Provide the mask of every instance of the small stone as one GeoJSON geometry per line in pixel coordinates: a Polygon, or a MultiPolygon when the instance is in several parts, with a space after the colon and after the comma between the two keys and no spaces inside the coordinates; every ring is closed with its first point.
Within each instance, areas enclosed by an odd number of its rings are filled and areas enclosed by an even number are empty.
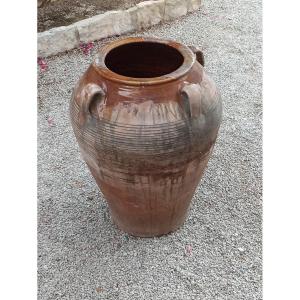
{"type": "Polygon", "coordinates": [[[100,63],[100,58],[98,57],[96,57],[95,62],[96,65],[99,66],[100,66],[101,62],[100,63]]]}

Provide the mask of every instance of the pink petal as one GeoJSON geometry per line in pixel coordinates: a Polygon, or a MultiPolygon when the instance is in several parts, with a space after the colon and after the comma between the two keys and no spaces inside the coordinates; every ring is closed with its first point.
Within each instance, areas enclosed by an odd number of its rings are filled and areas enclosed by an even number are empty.
{"type": "Polygon", "coordinates": [[[38,64],[40,68],[41,71],[43,71],[47,70],[48,66],[46,61],[42,58],[38,58],[38,64]]]}
{"type": "Polygon", "coordinates": [[[191,245],[187,245],[185,251],[186,249],[186,253],[189,257],[192,253],[192,249],[191,245]]]}
{"type": "Polygon", "coordinates": [[[55,126],[55,124],[53,118],[49,117],[47,120],[49,126],[51,127],[55,126]]]}
{"type": "Polygon", "coordinates": [[[83,53],[83,54],[87,55],[90,54],[90,50],[94,47],[94,43],[92,42],[86,43],[80,42],[79,46],[83,53]]]}
{"type": "Polygon", "coordinates": [[[92,49],[94,47],[94,43],[93,42],[89,42],[91,43],[88,43],[87,47],[88,49],[92,49]]]}

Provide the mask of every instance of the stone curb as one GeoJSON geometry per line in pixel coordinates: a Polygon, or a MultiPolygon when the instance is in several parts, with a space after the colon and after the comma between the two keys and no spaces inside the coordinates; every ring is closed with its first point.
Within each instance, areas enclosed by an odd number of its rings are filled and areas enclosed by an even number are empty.
{"type": "Polygon", "coordinates": [[[109,11],[105,13],[83,20],[77,22],[68,26],[57,27],[44,32],[38,33],[38,57],[46,57],[78,47],[81,41],[85,43],[113,36],[141,30],[163,22],[172,20],[187,14],[200,8],[202,0],[154,0],[142,2],[126,10],[109,11]]]}

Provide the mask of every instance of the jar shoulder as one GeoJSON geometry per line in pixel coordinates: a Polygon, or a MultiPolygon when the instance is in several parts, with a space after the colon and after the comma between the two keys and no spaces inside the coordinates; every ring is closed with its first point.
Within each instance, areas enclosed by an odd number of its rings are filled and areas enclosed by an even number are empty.
{"type": "Polygon", "coordinates": [[[207,75],[205,71],[199,63],[196,63],[187,75],[181,78],[164,84],[144,86],[134,86],[122,84],[102,78],[97,72],[92,64],[80,79],[77,84],[74,90],[72,102],[81,110],[86,100],[86,95],[85,91],[92,85],[97,85],[103,90],[104,96],[99,99],[95,98],[90,110],[86,113],[91,112],[93,116],[100,120],[104,120],[108,122],[133,125],[156,125],[174,122],[181,122],[188,118],[181,91],[187,84],[198,84],[201,88],[201,94],[197,100],[203,105],[203,110],[207,113],[214,110],[214,107],[221,104],[221,100],[214,81],[207,75]]]}

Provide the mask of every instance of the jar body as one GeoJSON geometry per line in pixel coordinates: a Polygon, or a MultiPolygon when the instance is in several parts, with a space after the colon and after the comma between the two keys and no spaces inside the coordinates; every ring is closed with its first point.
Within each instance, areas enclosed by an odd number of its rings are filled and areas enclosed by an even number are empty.
{"type": "Polygon", "coordinates": [[[76,85],[70,104],[71,123],[83,157],[109,205],[112,218],[118,227],[132,235],[145,237],[162,235],[177,229],[185,220],[192,197],[205,169],[216,139],[221,120],[222,108],[220,97],[213,81],[206,75],[202,66],[195,60],[191,68],[185,75],[170,81],[152,84],[132,85],[112,80],[100,74],[95,63],[91,65],[76,85]],[[106,97],[94,97],[87,110],[84,103],[89,93],[95,87],[100,87],[106,97]],[[194,104],[189,103],[189,97],[193,97],[194,104]],[[186,86],[192,87],[185,92],[186,86]]]}

